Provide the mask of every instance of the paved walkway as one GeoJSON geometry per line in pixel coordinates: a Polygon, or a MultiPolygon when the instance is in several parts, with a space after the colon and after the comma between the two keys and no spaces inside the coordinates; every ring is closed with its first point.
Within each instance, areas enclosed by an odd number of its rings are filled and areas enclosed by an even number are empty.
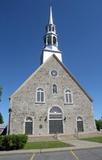
{"type": "Polygon", "coordinates": [[[63,142],[73,145],[73,147],[69,147],[70,150],[70,148],[73,149],[82,149],[93,148],[102,147],[102,143],[91,142],[82,140],[65,140],[63,141],[62,139],[63,142]]]}
{"type": "Polygon", "coordinates": [[[63,140],[63,142],[73,145],[72,147],[57,148],[45,149],[38,149],[26,150],[22,150],[8,151],[0,151],[0,155],[11,154],[19,154],[22,153],[20,154],[25,153],[33,153],[48,152],[59,151],[70,150],[85,149],[91,148],[95,148],[102,147],[102,143],[91,142],[87,141],[79,140],[63,140]]]}

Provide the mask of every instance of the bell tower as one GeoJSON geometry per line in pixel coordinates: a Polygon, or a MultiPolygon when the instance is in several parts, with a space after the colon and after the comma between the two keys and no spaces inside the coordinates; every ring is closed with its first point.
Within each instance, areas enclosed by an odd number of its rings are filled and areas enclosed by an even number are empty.
{"type": "Polygon", "coordinates": [[[59,49],[58,48],[58,39],[56,31],[56,27],[54,23],[53,22],[52,7],[53,6],[50,6],[50,10],[49,19],[48,25],[46,27],[46,32],[44,38],[44,47],[42,52],[41,63],[44,63],[51,55],[55,54],[60,61],[62,62],[62,55],[59,49]]]}

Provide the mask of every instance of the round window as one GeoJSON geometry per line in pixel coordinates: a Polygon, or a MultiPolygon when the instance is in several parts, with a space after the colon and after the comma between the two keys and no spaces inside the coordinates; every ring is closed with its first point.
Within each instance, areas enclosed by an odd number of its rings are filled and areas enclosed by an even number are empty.
{"type": "Polygon", "coordinates": [[[57,71],[56,70],[52,70],[51,73],[52,76],[57,76],[57,71]]]}

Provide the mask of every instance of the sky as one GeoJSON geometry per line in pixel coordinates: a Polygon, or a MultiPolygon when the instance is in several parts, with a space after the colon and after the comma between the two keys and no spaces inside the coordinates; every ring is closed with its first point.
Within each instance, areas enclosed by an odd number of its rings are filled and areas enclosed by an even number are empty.
{"type": "MultiPolygon", "coordinates": [[[[5,125],[8,123],[8,118],[9,98],[12,93],[38,68],[40,64],[40,56],[44,45],[43,41],[43,37],[45,33],[45,27],[48,23],[49,11],[50,0],[0,0],[0,84],[3,88],[2,100],[0,103],[0,111],[2,114],[4,119],[5,125]]],[[[101,118],[102,114],[102,101],[101,103],[102,95],[102,0],[52,0],[53,13],[54,23],[56,24],[57,32],[58,36],[59,48],[62,52],[63,62],[65,65],[76,78],[80,83],[81,85],[93,99],[93,107],[95,119],[101,118]]]]}

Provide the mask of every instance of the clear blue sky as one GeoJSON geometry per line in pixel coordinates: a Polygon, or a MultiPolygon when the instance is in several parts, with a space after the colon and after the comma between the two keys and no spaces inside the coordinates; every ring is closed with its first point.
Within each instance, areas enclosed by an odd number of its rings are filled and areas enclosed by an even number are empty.
{"type": "MultiPolygon", "coordinates": [[[[102,0],[52,0],[54,21],[56,25],[59,41],[59,47],[62,52],[63,56],[63,61],[66,66],[76,78],[80,83],[92,97],[94,101],[94,112],[95,118],[100,118],[102,115],[102,59],[102,0]]],[[[12,92],[16,90],[39,65],[40,63],[40,57],[43,46],[43,38],[45,31],[45,26],[48,22],[49,0],[0,0],[0,84],[3,88],[2,102],[0,104],[0,112],[2,112],[4,119],[6,125],[8,121],[8,113],[9,103],[8,99],[12,92]]]]}

